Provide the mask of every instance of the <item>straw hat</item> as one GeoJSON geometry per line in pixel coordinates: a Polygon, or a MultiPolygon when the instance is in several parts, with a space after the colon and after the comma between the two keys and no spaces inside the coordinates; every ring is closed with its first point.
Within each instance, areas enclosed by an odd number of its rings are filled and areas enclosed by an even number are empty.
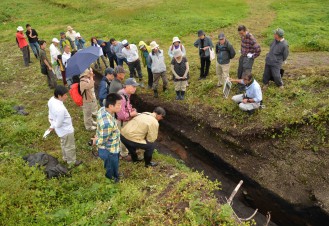
{"type": "Polygon", "coordinates": [[[67,30],[69,30],[69,31],[74,29],[70,26],[67,26],[67,30]]]}

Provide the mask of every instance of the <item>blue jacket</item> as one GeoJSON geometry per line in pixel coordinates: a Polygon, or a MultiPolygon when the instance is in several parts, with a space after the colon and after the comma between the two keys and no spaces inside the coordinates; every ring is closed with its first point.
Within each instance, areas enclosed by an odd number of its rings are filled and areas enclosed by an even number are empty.
{"type": "Polygon", "coordinates": [[[112,81],[108,81],[108,79],[104,76],[101,81],[99,85],[99,102],[101,107],[105,106],[103,104],[103,100],[106,99],[107,95],[109,94],[109,90],[111,82],[112,81]]]}

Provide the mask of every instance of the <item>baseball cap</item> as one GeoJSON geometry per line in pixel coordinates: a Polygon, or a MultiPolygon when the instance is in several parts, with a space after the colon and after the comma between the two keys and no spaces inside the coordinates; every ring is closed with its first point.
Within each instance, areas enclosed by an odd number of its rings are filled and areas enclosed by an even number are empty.
{"type": "Polygon", "coordinates": [[[139,82],[138,84],[134,78],[129,78],[125,81],[125,85],[129,85],[134,86],[136,87],[140,85],[139,82]]]}

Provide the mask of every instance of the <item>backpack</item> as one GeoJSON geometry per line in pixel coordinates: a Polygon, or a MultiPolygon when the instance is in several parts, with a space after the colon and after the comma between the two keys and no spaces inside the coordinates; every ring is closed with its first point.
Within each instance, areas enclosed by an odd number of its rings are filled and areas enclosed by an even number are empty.
{"type": "Polygon", "coordinates": [[[81,93],[80,86],[80,81],[78,78],[77,80],[75,76],[74,81],[75,83],[72,84],[70,89],[69,92],[72,99],[76,104],[78,106],[83,106],[83,99],[82,95],[84,95],[86,91],[84,89],[83,93],[81,93]]]}

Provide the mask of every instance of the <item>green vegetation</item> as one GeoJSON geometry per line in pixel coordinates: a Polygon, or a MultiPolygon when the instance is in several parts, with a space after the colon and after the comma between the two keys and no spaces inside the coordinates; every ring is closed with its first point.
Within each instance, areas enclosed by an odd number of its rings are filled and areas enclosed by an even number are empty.
{"type": "MultiPolygon", "coordinates": [[[[281,27],[286,31],[286,38],[289,42],[291,50],[298,51],[329,51],[329,42],[328,38],[329,28],[327,25],[329,24],[329,15],[328,17],[329,8],[328,1],[324,0],[292,0],[284,1],[280,0],[275,2],[271,5],[278,15],[270,29],[281,27]]],[[[269,39],[271,39],[273,35],[268,35],[269,39]]],[[[270,34],[271,30],[267,33],[270,34]]]]}

